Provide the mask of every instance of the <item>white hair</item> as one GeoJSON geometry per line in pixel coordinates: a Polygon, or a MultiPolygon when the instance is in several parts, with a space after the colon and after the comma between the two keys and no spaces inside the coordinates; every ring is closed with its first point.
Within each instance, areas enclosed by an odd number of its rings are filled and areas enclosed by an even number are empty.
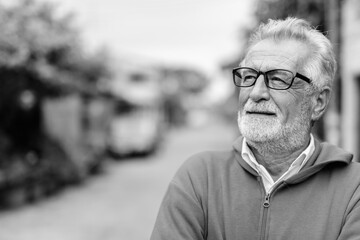
{"type": "Polygon", "coordinates": [[[248,50],[257,43],[263,40],[270,39],[276,42],[284,40],[296,40],[305,44],[310,48],[310,55],[304,60],[303,70],[306,75],[312,80],[315,87],[319,90],[327,86],[331,88],[335,77],[336,69],[336,61],[331,42],[330,42],[328,38],[315,28],[311,27],[310,23],[305,20],[292,17],[289,17],[284,20],[274,20],[270,19],[267,23],[262,23],[250,37],[248,50]]]}

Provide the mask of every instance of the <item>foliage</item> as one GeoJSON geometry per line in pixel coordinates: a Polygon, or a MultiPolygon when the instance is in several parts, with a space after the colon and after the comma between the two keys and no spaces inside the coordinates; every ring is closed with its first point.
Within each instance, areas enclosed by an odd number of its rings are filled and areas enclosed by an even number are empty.
{"type": "Polygon", "coordinates": [[[94,82],[108,73],[106,67],[104,59],[97,59],[98,56],[87,56],[82,48],[78,29],[74,26],[72,13],[62,16],[57,15],[55,6],[48,3],[38,3],[33,0],[24,0],[10,7],[0,6],[0,27],[2,30],[0,37],[0,69],[16,69],[16,71],[23,71],[34,76],[35,80],[41,81],[44,86],[52,86],[59,89],[68,88],[74,88],[83,89],[87,81],[94,82]]]}
{"type": "MultiPolygon", "coordinates": [[[[327,29],[325,18],[326,13],[325,10],[325,0],[258,0],[255,17],[258,22],[267,22],[268,18],[275,19],[283,19],[289,16],[297,17],[305,19],[309,21],[312,25],[317,27],[317,29],[323,32],[327,29]]],[[[222,65],[222,71],[228,71],[237,66],[243,57],[244,50],[243,48],[241,52],[237,58],[227,62],[222,65]]],[[[253,29],[246,28],[242,28],[241,31],[243,37],[247,39],[250,35],[253,29]]],[[[255,27],[259,24],[254,24],[255,27]]]]}
{"type": "Polygon", "coordinates": [[[260,22],[264,22],[271,18],[275,19],[280,18],[282,19],[288,16],[292,16],[307,19],[312,25],[317,26],[320,31],[323,31],[325,28],[325,9],[323,0],[264,0],[260,0],[256,14],[256,15],[260,22]]]}

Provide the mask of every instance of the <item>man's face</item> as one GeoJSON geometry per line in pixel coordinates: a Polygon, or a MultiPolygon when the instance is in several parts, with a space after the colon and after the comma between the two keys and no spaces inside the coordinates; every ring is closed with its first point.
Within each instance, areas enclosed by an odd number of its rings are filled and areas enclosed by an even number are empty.
{"type": "MultiPolygon", "coordinates": [[[[296,78],[291,88],[286,90],[276,90],[267,88],[264,81],[264,76],[260,75],[254,86],[240,89],[239,100],[240,106],[238,119],[240,131],[249,141],[258,142],[289,140],[296,141],[294,144],[301,145],[300,141],[305,141],[304,137],[309,136],[312,107],[311,100],[305,91],[308,83],[296,78]]],[[[297,72],[304,74],[301,63],[305,60],[308,53],[304,44],[293,40],[286,40],[276,43],[271,40],[263,40],[252,47],[246,56],[241,66],[248,67],[264,72],[275,69],[284,69],[289,70],[295,74],[297,72]]]]}

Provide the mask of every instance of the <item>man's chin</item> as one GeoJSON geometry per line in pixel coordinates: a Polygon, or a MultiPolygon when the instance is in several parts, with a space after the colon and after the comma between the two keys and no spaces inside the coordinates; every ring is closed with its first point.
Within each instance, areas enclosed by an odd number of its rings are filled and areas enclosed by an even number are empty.
{"type": "Polygon", "coordinates": [[[281,135],[281,127],[277,121],[252,121],[254,120],[250,119],[249,118],[247,122],[244,118],[243,120],[239,122],[239,129],[242,136],[243,136],[250,141],[257,142],[263,142],[272,141],[278,139],[281,135]]]}
{"type": "Polygon", "coordinates": [[[279,139],[279,134],[270,133],[266,132],[250,132],[244,131],[241,133],[243,137],[244,137],[249,141],[256,143],[260,143],[271,142],[275,140],[279,139]]]}

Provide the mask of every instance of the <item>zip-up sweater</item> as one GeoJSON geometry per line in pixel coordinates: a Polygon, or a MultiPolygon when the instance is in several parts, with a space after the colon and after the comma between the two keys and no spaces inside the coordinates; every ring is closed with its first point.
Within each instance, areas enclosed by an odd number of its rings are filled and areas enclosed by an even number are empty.
{"type": "Polygon", "coordinates": [[[279,184],[267,197],[260,177],[241,157],[241,138],[239,138],[231,151],[205,152],[194,155],[182,165],[171,182],[161,205],[152,235],[150,240],[250,240],[259,239],[278,240],[282,239],[291,240],[351,240],[360,239],[360,164],[351,161],[352,155],[337,147],[326,143],[315,142],[315,152],[300,172],[279,184]]]}

